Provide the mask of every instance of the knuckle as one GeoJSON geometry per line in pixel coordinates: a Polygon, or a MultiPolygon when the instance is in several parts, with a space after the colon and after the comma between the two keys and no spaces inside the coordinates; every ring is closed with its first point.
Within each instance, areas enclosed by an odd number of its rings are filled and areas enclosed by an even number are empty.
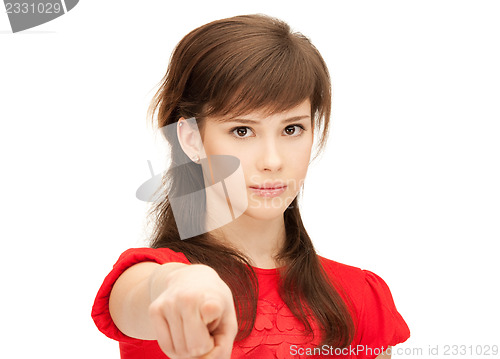
{"type": "Polygon", "coordinates": [[[151,303],[148,309],[148,312],[150,316],[156,316],[160,314],[161,312],[161,307],[158,302],[155,302],[151,303]]]}
{"type": "Polygon", "coordinates": [[[206,352],[203,347],[199,346],[197,346],[190,349],[190,355],[194,357],[198,357],[201,356],[206,353],[206,352]]]}
{"type": "Polygon", "coordinates": [[[177,351],[177,353],[178,357],[183,359],[187,359],[191,358],[190,353],[185,349],[177,351]]]}
{"type": "Polygon", "coordinates": [[[176,301],[174,297],[168,297],[163,300],[163,307],[166,308],[171,308],[175,306],[176,301]]]}
{"type": "Polygon", "coordinates": [[[230,328],[234,335],[235,335],[235,337],[239,330],[239,325],[236,317],[232,317],[231,324],[230,323],[230,328]]]}
{"type": "Polygon", "coordinates": [[[195,304],[198,298],[198,296],[196,293],[189,291],[185,291],[183,292],[178,294],[178,298],[180,303],[184,305],[190,305],[195,304]]]}

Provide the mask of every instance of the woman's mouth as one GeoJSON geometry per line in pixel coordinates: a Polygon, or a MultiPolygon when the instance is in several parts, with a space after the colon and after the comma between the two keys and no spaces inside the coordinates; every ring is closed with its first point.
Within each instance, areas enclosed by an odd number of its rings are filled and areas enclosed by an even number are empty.
{"type": "Polygon", "coordinates": [[[282,194],[286,190],[287,186],[285,185],[280,185],[282,186],[270,187],[250,187],[253,193],[257,194],[258,196],[265,197],[276,197],[282,194]]]}

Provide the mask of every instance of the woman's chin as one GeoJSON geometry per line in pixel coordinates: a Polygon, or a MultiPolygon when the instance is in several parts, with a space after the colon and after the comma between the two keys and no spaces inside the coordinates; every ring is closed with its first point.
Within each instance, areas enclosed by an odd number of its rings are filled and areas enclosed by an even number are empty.
{"type": "Polygon", "coordinates": [[[282,216],[287,207],[283,204],[279,205],[272,205],[264,203],[258,204],[253,203],[249,203],[248,207],[244,213],[248,216],[256,219],[263,220],[270,220],[282,216]]]}

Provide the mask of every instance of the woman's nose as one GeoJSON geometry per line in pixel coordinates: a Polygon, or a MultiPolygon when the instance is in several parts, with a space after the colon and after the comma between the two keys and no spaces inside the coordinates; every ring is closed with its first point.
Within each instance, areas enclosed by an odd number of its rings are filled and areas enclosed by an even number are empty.
{"type": "Polygon", "coordinates": [[[283,162],[282,154],[279,148],[276,140],[272,139],[268,139],[264,141],[258,146],[262,146],[259,150],[258,165],[261,170],[266,170],[277,171],[281,169],[283,162]]]}

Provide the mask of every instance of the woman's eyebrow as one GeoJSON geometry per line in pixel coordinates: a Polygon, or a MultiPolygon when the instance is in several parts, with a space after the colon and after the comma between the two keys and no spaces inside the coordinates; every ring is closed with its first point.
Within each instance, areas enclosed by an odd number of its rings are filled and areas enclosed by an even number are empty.
{"type": "MultiPolygon", "coordinates": [[[[217,121],[217,122],[228,123],[235,122],[245,124],[261,124],[259,123],[261,122],[248,119],[229,118],[231,119],[222,119],[217,121]]],[[[310,115],[304,115],[302,116],[295,116],[285,119],[280,122],[284,124],[292,122],[297,121],[308,118],[310,119],[310,115]]]]}

